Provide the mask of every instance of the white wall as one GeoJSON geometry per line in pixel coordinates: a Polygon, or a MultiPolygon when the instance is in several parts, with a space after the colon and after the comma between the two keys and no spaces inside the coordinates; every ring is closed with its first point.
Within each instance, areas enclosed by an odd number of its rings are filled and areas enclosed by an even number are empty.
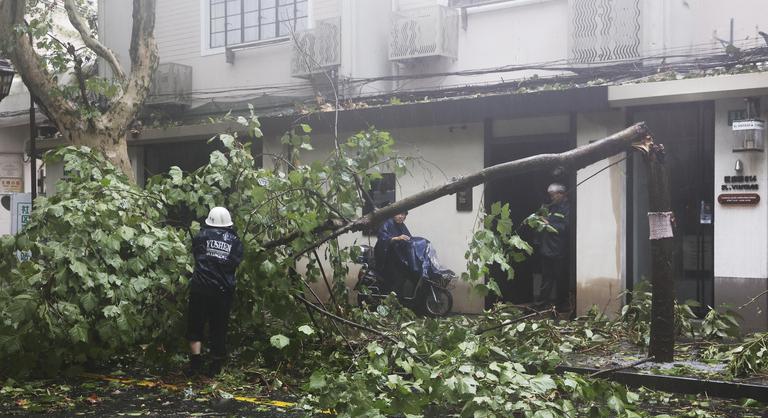
{"type": "MultiPolygon", "coordinates": [[[[400,75],[439,72],[451,72],[554,61],[566,59],[568,48],[568,5],[566,0],[553,0],[541,3],[517,6],[511,1],[503,8],[482,9],[469,9],[466,24],[466,30],[459,29],[458,50],[458,59],[453,61],[445,60],[436,61],[423,59],[399,66],[400,75]]],[[[556,73],[551,71],[519,71],[511,73],[492,73],[468,77],[452,76],[403,81],[398,87],[404,89],[420,89],[461,84],[499,83],[505,81],[536,75],[543,76],[556,73]]],[[[416,1],[408,1],[409,8],[416,1]]]]}
{"type": "Polygon", "coordinates": [[[724,176],[738,175],[734,170],[736,160],[740,159],[743,164],[743,175],[757,175],[760,190],[756,192],[760,195],[761,200],[756,206],[725,206],[715,202],[714,215],[714,238],[715,242],[714,275],[718,277],[753,278],[768,278],[768,204],[765,190],[768,185],[768,155],[764,152],[746,152],[736,153],[732,152],[734,142],[731,127],[727,125],[728,110],[745,109],[744,101],[740,99],[716,101],[715,130],[715,197],[723,193],[720,189],[724,176]]]}
{"type": "MultiPolygon", "coordinates": [[[[389,130],[396,142],[396,149],[399,154],[414,157],[423,157],[423,161],[411,165],[407,175],[399,179],[396,195],[398,200],[428,188],[445,183],[452,177],[464,176],[482,169],[484,164],[483,147],[483,124],[468,124],[466,130],[457,129],[450,133],[447,126],[389,130]]],[[[410,211],[406,224],[413,235],[425,237],[433,243],[442,264],[460,275],[466,269],[464,255],[478,218],[483,190],[482,185],[473,189],[473,212],[456,212],[455,196],[447,196],[410,211]]],[[[480,312],[484,306],[484,299],[471,292],[466,284],[459,282],[453,291],[454,299],[454,312],[480,312]]],[[[324,158],[333,150],[332,139],[327,136],[313,136],[314,151],[302,154],[305,161],[324,158]]],[[[341,245],[351,245],[356,242],[375,245],[376,237],[365,237],[358,233],[345,235],[340,238],[341,245]]],[[[264,153],[279,152],[281,148],[278,140],[266,140],[264,146],[264,153]]],[[[359,267],[352,265],[348,284],[354,285],[359,267]]],[[[324,295],[324,286],[317,285],[316,291],[324,295]]],[[[271,162],[265,160],[265,166],[270,166],[271,162]]]]}
{"type": "Polygon", "coordinates": [[[656,55],[664,52],[685,54],[693,52],[714,51],[722,52],[722,45],[713,36],[729,41],[730,33],[730,18],[734,18],[734,42],[738,47],[751,48],[765,45],[757,31],[768,32],[768,11],[764,0],[740,0],[722,1],[700,0],[671,1],[643,0],[642,4],[643,14],[643,55],[648,56],[656,55]]]}
{"type": "MultiPolygon", "coordinates": [[[[742,318],[742,328],[745,332],[764,331],[768,326],[768,297],[764,293],[768,288],[768,207],[767,196],[765,191],[768,186],[768,158],[765,152],[732,152],[734,140],[732,130],[727,124],[728,111],[744,109],[744,101],[740,99],[727,99],[715,101],[715,196],[725,193],[721,189],[724,176],[741,174],[757,176],[758,191],[754,191],[762,198],[756,206],[727,206],[714,202],[714,295],[716,307],[726,303],[732,307],[745,306],[740,312],[742,318]],[[737,158],[743,162],[743,173],[737,173],[734,168],[737,158]]],[[[768,101],[764,95],[761,108],[765,109],[768,101]]],[[[762,119],[766,118],[766,112],[762,112],[762,119]]]]}
{"type": "MultiPolygon", "coordinates": [[[[592,305],[596,305],[607,314],[615,314],[623,304],[618,295],[625,290],[625,222],[626,162],[621,162],[602,172],[579,186],[577,203],[576,252],[577,299],[576,306],[578,315],[584,314],[592,305]]],[[[579,114],[577,118],[577,146],[587,145],[590,141],[603,138],[624,128],[624,113],[621,109],[607,112],[579,114]]],[[[578,171],[576,180],[580,182],[611,164],[624,158],[624,153],[598,162],[578,171]]]]}
{"type": "MultiPolygon", "coordinates": [[[[0,127],[0,153],[5,154],[18,154],[19,158],[25,158],[24,149],[24,143],[29,137],[29,130],[28,126],[17,126],[13,127],[0,127]]],[[[5,209],[4,207],[0,207],[0,235],[10,234],[11,230],[11,216],[10,211],[5,209]]],[[[30,163],[25,161],[23,167],[24,192],[31,193],[30,168],[30,163]]]]}

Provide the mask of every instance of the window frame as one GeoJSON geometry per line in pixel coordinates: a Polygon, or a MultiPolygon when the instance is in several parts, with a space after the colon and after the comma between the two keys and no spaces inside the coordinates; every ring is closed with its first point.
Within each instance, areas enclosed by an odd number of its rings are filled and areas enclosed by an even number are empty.
{"type": "MultiPolygon", "coordinates": [[[[223,32],[225,35],[225,45],[213,48],[210,46],[211,38],[211,0],[200,0],[200,12],[201,34],[200,38],[201,46],[201,56],[206,56],[226,53],[227,47],[231,48],[240,45],[246,45],[249,47],[264,47],[272,45],[285,45],[290,43],[290,38],[288,35],[282,36],[277,36],[271,38],[261,40],[242,42],[236,44],[226,45],[226,38],[227,34],[226,25],[227,18],[226,13],[226,5],[228,0],[220,0],[225,6],[225,11],[223,16],[225,27],[223,32]]],[[[294,14],[296,11],[296,3],[306,1],[306,18],[306,25],[305,29],[309,29],[314,26],[313,11],[313,4],[314,0],[291,0],[294,7],[294,14]]],[[[240,7],[240,33],[243,37],[245,29],[256,27],[261,31],[261,25],[251,26],[245,27],[245,17],[244,4],[243,0],[238,0],[241,2],[240,7]]],[[[281,21],[277,14],[280,8],[279,0],[274,0],[276,14],[274,24],[275,26],[276,36],[278,32],[281,21]]]]}

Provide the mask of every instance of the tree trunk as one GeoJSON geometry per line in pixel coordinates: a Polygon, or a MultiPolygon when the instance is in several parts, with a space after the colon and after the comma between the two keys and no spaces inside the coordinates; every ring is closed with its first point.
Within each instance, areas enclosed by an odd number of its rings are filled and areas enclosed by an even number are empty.
{"type": "MultiPolygon", "coordinates": [[[[52,73],[46,63],[50,58],[42,56],[35,50],[36,40],[30,34],[15,28],[27,26],[25,15],[30,0],[0,0],[0,49],[7,50],[16,69],[34,97],[51,121],[55,123],[64,137],[75,145],[84,145],[100,151],[134,183],[136,179],[127,154],[126,131],[136,116],[148,93],[152,76],[158,64],[157,46],[154,35],[156,0],[133,0],[131,40],[129,74],[125,73],[116,55],[91,34],[87,22],[79,13],[76,0],[65,0],[64,5],[69,19],[87,47],[109,65],[119,86],[118,92],[111,100],[107,110],[100,115],[82,119],[81,107],[89,108],[95,104],[89,102],[85,80],[78,63],[74,68],[80,88],[79,97],[63,94],[56,72],[52,73]]],[[[67,52],[77,63],[78,53],[73,49],[67,52]]]]}
{"type": "Polygon", "coordinates": [[[109,162],[128,176],[130,182],[135,183],[136,179],[133,171],[128,153],[127,146],[126,135],[110,130],[98,130],[95,132],[77,129],[70,131],[65,131],[64,136],[68,138],[73,145],[82,146],[86,146],[102,153],[109,162]]]}
{"type": "MultiPolygon", "coordinates": [[[[675,294],[673,268],[673,258],[674,246],[672,237],[651,240],[652,273],[652,294],[651,329],[649,351],[649,357],[654,357],[657,362],[672,362],[674,358],[675,327],[674,320],[674,308],[675,294]]],[[[654,212],[671,212],[671,201],[668,177],[664,161],[663,148],[653,148],[648,158],[649,172],[648,186],[649,190],[649,211],[654,212]]]]}
{"type": "Polygon", "coordinates": [[[508,177],[542,169],[561,167],[568,170],[577,170],[606,158],[631,149],[632,144],[646,136],[647,132],[645,124],[641,122],[625,129],[610,136],[581,147],[558,154],[541,154],[488,167],[480,171],[446,184],[417,193],[386,207],[377,210],[355,221],[354,231],[363,230],[382,222],[398,213],[415,208],[444,196],[482,184],[490,180],[508,177]]]}

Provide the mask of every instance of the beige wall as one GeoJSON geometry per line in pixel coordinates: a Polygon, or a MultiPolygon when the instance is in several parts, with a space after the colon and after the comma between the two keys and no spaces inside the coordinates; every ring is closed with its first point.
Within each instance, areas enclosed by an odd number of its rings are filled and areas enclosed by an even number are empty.
{"type": "MultiPolygon", "coordinates": [[[[623,304],[618,295],[625,290],[625,215],[626,163],[622,161],[587,181],[578,188],[576,248],[577,314],[584,314],[592,305],[596,305],[607,314],[615,314],[623,304]]],[[[611,111],[598,113],[579,114],[577,118],[577,142],[579,146],[587,145],[591,140],[600,139],[620,130],[624,127],[624,111],[611,111]]],[[[625,157],[621,154],[598,162],[578,171],[576,179],[580,182],[609,165],[625,157]]]]}

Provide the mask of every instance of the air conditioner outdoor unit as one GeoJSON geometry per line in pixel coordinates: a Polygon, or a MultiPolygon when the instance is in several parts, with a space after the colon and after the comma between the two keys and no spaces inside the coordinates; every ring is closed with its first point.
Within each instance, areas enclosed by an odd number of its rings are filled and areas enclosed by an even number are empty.
{"type": "Polygon", "coordinates": [[[192,91],[192,67],[185,65],[174,63],[163,63],[158,65],[154,75],[149,94],[146,101],[147,105],[187,105],[187,95],[192,91]]]}
{"type": "Polygon", "coordinates": [[[395,12],[390,36],[389,59],[393,62],[425,57],[438,57],[457,58],[458,48],[459,14],[457,10],[441,6],[431,6],[422,8],[395,12]]]}
{"type": "Polygon", "coordinates": [[[326,71],[341,64],[341,22],[340,17],[319,20],[314,28],[298,32],[295,35],[291,64],[291,75],[300,78],[306,78],[315,74],[321,74],[326,71]]]}

